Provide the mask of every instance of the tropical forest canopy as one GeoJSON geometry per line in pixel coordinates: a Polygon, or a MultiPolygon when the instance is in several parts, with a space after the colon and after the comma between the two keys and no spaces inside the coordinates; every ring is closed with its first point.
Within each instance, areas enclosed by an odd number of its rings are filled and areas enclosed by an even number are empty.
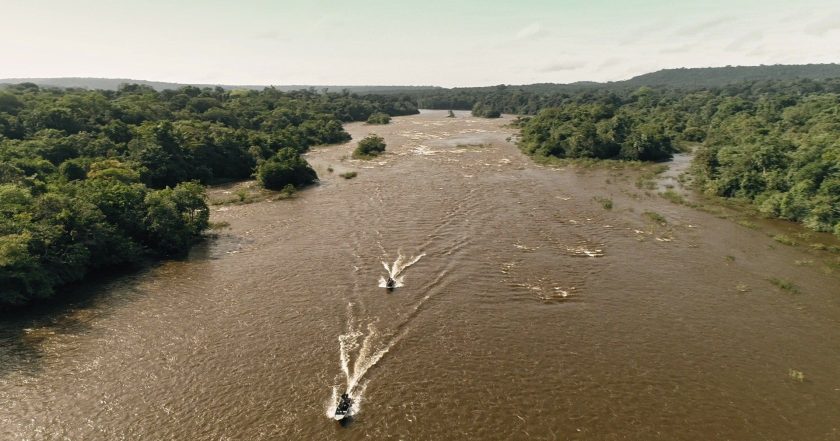
{"type": "Polygon", "coordinates": [[[413,102],[400,96],[360,96],[347,93],[321,93],[310,90],[285,93],[272,89],[245,91],[188,87],[160,92],[146,86],[127,85],[116,91],[42,89],[31,83],[0,88],[0,303],[18,304],[56,295],[57,287],[79,280],[94,269],[135,263],[147,256],[166,256],[184,253],[208,226],[208,212],[202,183],[250,178],[259,166],[266,186],[304,185],[317,178],[300,155],[313,145],[343,142],[350,138],[341,126],[344,121],[365,121],[373,114],[404,115],[418,112],[413,102]]]}

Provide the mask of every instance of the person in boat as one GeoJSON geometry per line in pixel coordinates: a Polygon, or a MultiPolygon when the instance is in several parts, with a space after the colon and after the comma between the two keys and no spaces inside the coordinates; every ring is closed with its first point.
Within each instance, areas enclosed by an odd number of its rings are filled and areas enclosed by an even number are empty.
{"type": "Polygon", "coordinates": [[[389,277],[386,282],[386,288],[394,288],[396,284],[396,281],[391,277],[389,277]]]}
{"type": "Polygon", "coordinates": [[[353,403],[353,401],[346,392],[341,396],[336,412],[342,414],[348,413],[353,403]]]}

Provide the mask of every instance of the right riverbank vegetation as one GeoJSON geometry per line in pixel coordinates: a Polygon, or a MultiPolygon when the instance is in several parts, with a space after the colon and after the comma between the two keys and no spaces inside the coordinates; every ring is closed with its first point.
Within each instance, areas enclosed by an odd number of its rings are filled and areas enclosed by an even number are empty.
{"type": "MultiPolygon", "coordinates": [[[[810,229],[840,235],[840,78],[826,78],[830,74],[840,77],[838,65],[757,68],[755,76],[768,79],[727,83],[718,75],[712,75],[719,86],[700,86],[692,69],[668,72],[655,77],[667,83],[669,87],[650,87],[633,84],[502,86],[414,92],[421,108],[477,110],[476,116],[484,116],[488,109],[502,113],[521,115],[514,123],[521,129],[519,144],[522,150],[537,161],[612,159],[642,161],[660,161],[670,159],[674,153],[692,146],[694,155],[692,170],[694,187],[705,193],[750,204],[767,216],[800,222],[810,229]],[[811,72],[814,79],[796,79],[791,77],[808,77],[811,72]]],[[[738,74],[737,78],[750,78],[750,70],[721,68],[738,74]]]]}
{"type": "Polygon", "coordinates": [[[21,304],[61,295],[68,284],[80,281],[91,272],[184,254],[208,227],[209,213],[203,184],[257,178],[266,188],[289,191],[318,179],[301,154],[312,146],[350,140],[341,123],[347,121],[366,121],[372,114],[402,115],[418,113],[413,101],[400,95],[362,96],[346,93],[320,93],[310,90],[283,93],[269,87],[261,92],[188,87],[160,92],[145,86],[127,85],[116,91],[41,88],[34,84],[28,83],[0,88],[0,305],[21,304]]]}

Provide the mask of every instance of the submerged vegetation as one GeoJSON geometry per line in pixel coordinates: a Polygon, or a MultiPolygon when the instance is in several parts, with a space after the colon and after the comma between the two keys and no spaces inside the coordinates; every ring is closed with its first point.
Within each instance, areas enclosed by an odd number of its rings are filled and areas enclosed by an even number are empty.
{"type": "Polygon", "coordinates": [[[801,293],[794,283],[790,281],[776,278],[772,278],[768,281],[775,286],[785,291],[795,294],[801,293]]]}
{"type": "MultiPolygon", "coordinates": [[[[59,295],[61,286],[83,279],[89,272],[112,266],[135,264],[147,258],[181,255],[207,230],[209,215],[203,184],[256,177],[266,187],[291,195],[295,187],[311,183],[318,178],[300,154],[314,145],[348,141],[350,136],[342,129],[342,121],[363,121],[378,111],[394,115],[418,113],[412,101],[402,96],[359,96],[346,93],[317,93],[311,90],[285,93],[270,89],[251,91],[188,87],[160,92],[145,86],[127,85],[116,91],[42,89],[30,83],[0,88],[0,288],[0,304],[22,304],[59,295]]],[[[241,203],[251,196],[235,195],[241,203]]]]}
{"type": "Polygon", "coordinates": [[[606,210],[611,210],[613,207],[613,201],[611,198],[597,196],[592,198],[597,202],[600,203],[602,207],[606,210]]]}

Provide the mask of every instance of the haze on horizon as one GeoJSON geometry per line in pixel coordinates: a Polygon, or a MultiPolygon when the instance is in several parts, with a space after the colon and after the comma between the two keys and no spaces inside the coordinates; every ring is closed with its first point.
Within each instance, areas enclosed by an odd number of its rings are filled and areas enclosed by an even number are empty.
{"type": "Polygon", "coordinates": [[[441,0],[414,2],[363,0],[335,4],[324,0],[292,1],[244,0],[237,2],[185,0],[176,3],[163,1],[87,0],[68,2],[55,0],[3,1],[4,25],[0,30],[6,60],[0,67],[0,78],[69,77],[127,78],[188,83],[238,84],[407,85],[472,86],[499,84],[619,80],[664,68],[736,65],[827,63],[840,61],[840,1],[804,0],[797,3],[782,0],[690,1],[641,0],[624,2],[571,0],[475,1],[446,2],[441,0]]]}

